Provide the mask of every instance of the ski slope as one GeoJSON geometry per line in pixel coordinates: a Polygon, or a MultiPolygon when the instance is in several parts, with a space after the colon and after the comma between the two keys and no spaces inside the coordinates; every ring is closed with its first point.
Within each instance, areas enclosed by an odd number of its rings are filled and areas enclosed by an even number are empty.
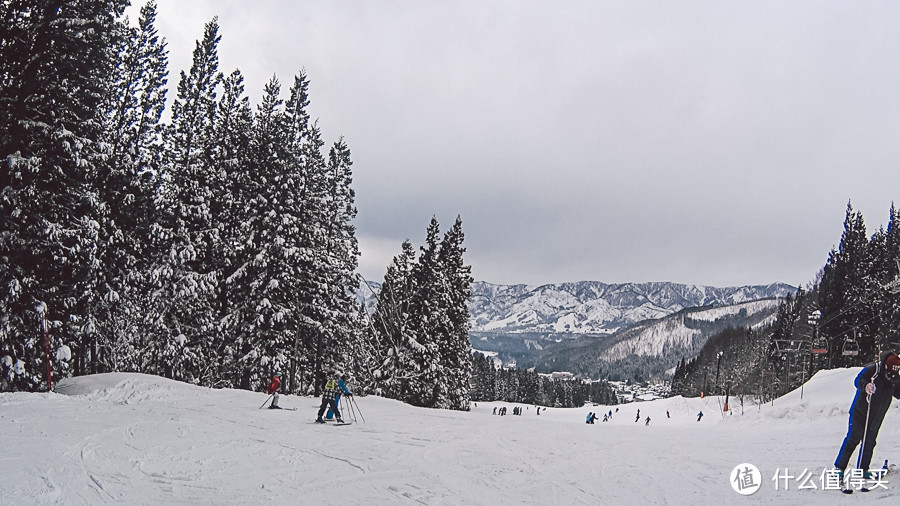
{"type": "MultiPolygon", "coordinates": [[[[164,504],[266,505],[422,505],[724,504],[728,500],[770,504],[818,504],[849,500],[856,504],[900,498],[900,476],[889,476],[886,487],[846,497],[836,490],[800,489],[798,480],[772,481],[776,471],[797,476],[806,469],[816,476],[831,465],[845,433],[856,368],[820,372],[804,386],[802,401],[798,390],[761,407],[731,398],[732,415],[721,415],[719,398],[672,398],[622,405],[540,410],[525,405],[522,416],[493,416],[493,408],[513,404],[479,403],[469,412],[422,409],[374,396],[357,398],[357,424],[340,427],[312,423],[319,403],[317,398],[282,396],[281,405],[298,411],[258,409],[267,396],[240,390],[213,390],[140,374],[114,373],[61,380],[53,394],[3,393],[0,398],[0,505],[164,504]],[[731,487],[732,470],[741,463],[755,464],[763,476],[756,493],[745,499],[731,487]],[[584,423],[588,411],[602,412],[614,411],[611,422],[584,423]]],[[[881,464],[885,458],[900,460],[900,418],[896,402],[885,419],[873,462],[881,464]]]]}

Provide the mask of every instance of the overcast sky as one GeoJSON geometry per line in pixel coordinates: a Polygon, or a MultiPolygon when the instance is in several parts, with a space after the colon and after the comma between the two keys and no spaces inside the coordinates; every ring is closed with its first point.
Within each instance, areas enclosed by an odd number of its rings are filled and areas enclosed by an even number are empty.
{"type": "Polygon", "coordinates": [[[405,238],[420,246],[432,215],[446,231],[458,215],[462,216],[467,259],[477,280],[506,284],[591,280],[611,282],[669,281],[724,286],[785,282],[798,286],[810,282],[839,242],[847,201],[864,214],[870,234],[886,223],[892,202],[900,195],[900,2],[753,1],[439,1],[159,0],[158,28],[169,44],[171,97],[206,22],[217,14],[220,27],[220,69],[227,74],[236,68],[244,74],[250,99],[256,103],[273,74],[282,82],[284,95],[298,70],[305,69],[310,80],[310,114],[317,119],[328,145],[343,135],[353,154],[362,275],[378,282],[405,238]]]}

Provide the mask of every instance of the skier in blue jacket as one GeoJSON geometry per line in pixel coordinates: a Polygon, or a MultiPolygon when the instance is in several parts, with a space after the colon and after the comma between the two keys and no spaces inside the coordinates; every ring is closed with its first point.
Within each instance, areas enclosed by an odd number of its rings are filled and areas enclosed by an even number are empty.
{"type": "Polygon", "coordinates": [[[338,379],[336,371],[329,375],[321,374],[323,390],[322,402],[318,411],[316,421],[318,423],[326,423],[322,417],[327,408],[333,410],[337,416],[337,422],[343,423],[340,411],[336,405],[335,398],[340,391],[338,388],[338,379]]]}
{"type": "MultiPolygon", "coordinates": [[[[346,385],[346,383],[349,379],[349,374],[341,374],[339,379],[337,383],[338,388],[335,393],[334,402],[335,400],[335,404],[339,409],[340,400],[342,395],[352,396],[352,394],[346,385]]],[[[334,413],[330,406],[325,417],[325,421],[331,421],[334,417],[334,413]]]]}
{"type": "Polygon", "coordinates": [[[886,352],[881,357],[880,368],[872,363],[863,368],[856,378],[855,383],[857,390],[851,406],[848,431],[834,465],[842,479],[844,472],[856,447],[862,442],[863,446],[859,464],[859,468],[868,472],[876,442],[876,438],[886,413],[890,406],[893,398],[900,398],[900,358],[896,353],[886,352]],[[869,426],[866,430],[866,420],[869,426]]]}

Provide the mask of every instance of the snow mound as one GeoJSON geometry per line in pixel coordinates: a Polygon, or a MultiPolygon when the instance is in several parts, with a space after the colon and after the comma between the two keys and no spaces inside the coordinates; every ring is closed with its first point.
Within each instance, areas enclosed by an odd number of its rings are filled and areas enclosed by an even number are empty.
{"type": "Polygon", "coordinates": [[[54,387],[54,392],[68,396],[83,396],[91,400],[127,404],[137,403],[151,399],[167,399],[171,400],[198,397],[211,389],[188,384],[173,380],[156,376],[138,373],[105,373],[62,379],[54,387]]]}

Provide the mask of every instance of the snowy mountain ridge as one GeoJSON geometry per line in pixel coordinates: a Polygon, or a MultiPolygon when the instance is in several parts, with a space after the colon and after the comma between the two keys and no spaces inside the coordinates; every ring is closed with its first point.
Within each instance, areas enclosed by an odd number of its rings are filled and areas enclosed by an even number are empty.
{"type": "Polygon", "coordinates": [[[671,375],[673,369],[683,357],[692,358],[700,352],[710,337],[729,328],[759,328],[773,324],[782,299],[770,298],[724,306],[700,307],[687,308],[662,318],[645,320],[611,334],[543,333],[474,332],[469,335],[474,348],[483,352],[494,352],[490,355],[499,364],[524,368],[534,367],[539,371],[566,371],[585,378],[613,377],[623,379],[663,379],[671,375]]]}
{"type": "Polygon", "coordinates": [[[706,306],[729,306],[762,299],[782,298],[795,292],[796,288],[783,283],[764,285],[733,287],[718,287],[660,282],[608,284],[594,281],[571,282],[537,286],[521,285],[500,285],[483,282],[474,282],[469,307],[472,332],[527,333],[541,332],[585,334],[611,334],[649,319],[659,319],[687,308],[706,306]]]}
{"type": "Polygon", "coordinates": [[[608,361],[622,359],[630,355],[666,357],[668,350],[675,351],[685,350],[692,354],[697,353],[709,337],[709,332],[691,323],[698,322],[712,322],[729,318],[741,317],[741,321],[745,322],[757,315],[762,315],[752,327],[758,327],[773,323],[780,301],[776,299],[765,299],[727,306],[687,312],[674,316],[654,321],[635,327],[633,332],[625,332],[621,339],[606,350],[603,358],[608,361]]]}

